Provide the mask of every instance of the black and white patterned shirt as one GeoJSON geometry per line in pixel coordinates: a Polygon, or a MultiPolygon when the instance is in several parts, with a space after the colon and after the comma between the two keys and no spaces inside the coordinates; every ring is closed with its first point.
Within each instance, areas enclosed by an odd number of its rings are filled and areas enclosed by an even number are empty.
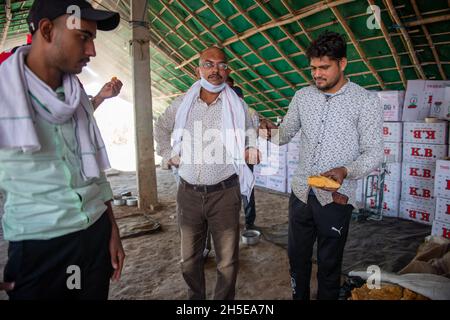
{"type": "MultiPolygon", "coordinates": [[[[182,155],[182,162],[178,170],[179,176],[189,183],[197,185],[212,185],[221,182],[235,173],[234,165],[226,158],[227,153],[221,139],[209,137],[208,131],[215,129],[220,129],[222,126],[222,92],[214,102],[208,105],[199,97],[195,99],[188,118],[186,124],[185,128],[193,138],[189,140],[183,139],[182,145],[187,144],[186,147],[190,147],[191,153],[182,155]],[[194,145],[200,146],[203,140],[203,148],[198,148],[194,145]],[[216,155],[216,151],[222,153],[216,155]]],[[[169,159],[173,157],[171,142],[171,135],[175,125],[176,113],[183,100],[184,94],[176,99],[171,104],[159,118],[155,124],[154,135],[157,145],[156,152],[163,157],[163,163],[167,163],[169,159]]],[[[256,129],[253,125],[252,120],[248,111],[248,107],[242,99],[245,109],[246,119],[245,123],[248,136],[246,139],[246,147],[256,147],[256,129]]]]}
{"type": "MultiPolygon", "coordinates": [[[[312,175],[316,175],[341,166],[347,167],[348,175],[338,192],[349,196],[349,204],[356,206],[355,194],[356,190],[356,180],[368,174],[378,167],[383,160],[383,141],[382,136],[383,116],[381,103],[378,97],[356,84],[348,81],[339,91],[328,97],[314,86],[305,87],[297,91],[289,106],[289,110],[279,128],[279,132],[274,139],[278,138],[280,145],[287,144],[300,130],[300,144],[299,165],[294,174],[291,187],[295,195],[306,204],[310,189],[307,183],[307,178],[312,175]]],[[[333,202],[331,192],[314,188],[314,192],[319,202],[323,206],[333,202]]]]}

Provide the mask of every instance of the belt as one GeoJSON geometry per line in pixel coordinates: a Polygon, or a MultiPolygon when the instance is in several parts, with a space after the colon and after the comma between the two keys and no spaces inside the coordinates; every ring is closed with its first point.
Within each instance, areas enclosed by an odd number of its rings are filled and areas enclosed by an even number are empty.
{"type": "Polygon", "coordinates": [[[187,182],[183,179],[180,176],[180,183],[186,188],[199,192],[208,193],[223,190],[239,185],[239,180],[237,175],[233,173],[233,175],[226,179],[216,184],[212,185],[194,185],[187,182]]]}

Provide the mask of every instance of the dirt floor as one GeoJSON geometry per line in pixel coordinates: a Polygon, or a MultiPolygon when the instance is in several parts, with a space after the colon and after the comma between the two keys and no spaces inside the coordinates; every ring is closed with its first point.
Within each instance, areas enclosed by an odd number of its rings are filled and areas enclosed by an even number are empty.
{"type": "MultiPolygon", "coordinates": [[[[180,241],[177,229],[175,196],[176,192],[176,185],[171,172],[157,169],[159,200],[162,206],[161,210],[150,216],[161,224],[162,228],[160,232],[122,240],[127,256],[122,278],[119,283],[112,283],[110,291],[110,299],[186,299],[186,288],[180,272],[180,241]]],[[[290,299],[291,295],[287,253],[285,249],[263,239],[255,246],[240,245],[240,267],[237,284],[237,299],[290,299]]],[[[256,225],[266,227],[283,224],[287,222],[288,197],[257,190],[256,195],[257,216],[256,225]]],[[[126,173],[122,172],[118,175],[109,177],[114,193],[129,191],[136,195],[136,181],[134,173],[126,173]]],[[[212,297],[215,280],[215,263],[214,258],[209,258],[205,267],[205,272],[208,298],[212,297]]],[[[115,207],[115,214],[121,227],[126,227],[126,220],[134,220],[126,217],[137,213],[137,210],[126,207],[115,207]]],[[[0,271],[5,267],[7,256],[7,243],[0,234],[0,271]]],[[[0,299],[7,299],[6,294],[0,292],[0,299]]],[[[241,219],[241,228],[243,228],[243,213],[241,219]]],[[[0,198],[0,211],[3,205],[0,198]]]]}
{"type": "MultiPolygon", "coordinates": [[[[162,300],[186,298],[186,287],[181,275],[180,264],[180,241],[177,224],[176,211],[176,183],[171,171],[158,169],[157,172],[159,201],[161,205],[155,214],[149,215],[150,219],[155,220],[161,225],[161,230],[154,233],[123,239],[124,248],[127,256],[122,278],[119,283],[112,283],[110,291],[110,299],[157,299],[162,300]]],[[[288,195],[257,189],[255,194],[257,213],[256,224],[264,235],[258,245],[250,246],[240,243],[240,267],[237,283],[236,299],[260,300],[273,299],[291,299],[291,294],[287,248],[288,195]]],[[[363,270],[373,264],[379,265],[384,271],[397,272],[411,261],[424,238],[431,233],[430,227],[412,222],[393,218],[387,218],[380,221],[352,221],[343,260],[343,274],[353,270],[363,270]]],[[[123,207],[114,207],[115,216],[122,231],[129,231],[136,222],[142,220],[143,216],[137,208],[123,207]]],[[[136,179],[134,173],[119,172],[109,177],[114,193],[119,194],[125,191],[130,191],[136,196],[136,179]]],[[[214,256],[206,261],[205,272],[208,299],[212,297],[215,283],[216,271],[214,256]]],[[[0,271],[5,267],[7,256],[7,242],[3,240],[0,227],[0,271]]],[[[315,298],[317,289],[316,280],[316,267],[314,263],[311,282],[311,298],[315,298]]],[[[0,217],[2,213],[3,201],[0,194],[0,217]]],[[[5,293],[0,292],[0,300],[8,298],[5,293]]],[[[241,231],[243,228],[243,213],[241,213],[241,231]]]]}

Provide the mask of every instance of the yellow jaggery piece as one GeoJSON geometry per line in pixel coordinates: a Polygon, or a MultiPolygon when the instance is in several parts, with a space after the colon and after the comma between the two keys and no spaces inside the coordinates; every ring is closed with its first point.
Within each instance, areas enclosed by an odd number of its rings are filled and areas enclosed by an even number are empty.
{"type": "Polygon", "coordinates": [[[401,300],[429,300],[428,298],[420,294],[414,292],[406,288],[404,288],[403,292],[403,296],[401,300]]]}
{"type": "Polygon", "coordinates": [[[369,289],[366,284],[360,288],[356,288],[352,290],[351,295],[352,300],[400,300],[403,295],[403,290],[401,287],[394,285],[382,285],[380,289],[369,289]]]}
{"type": "Polygon", "coordinates": [[[332,179],[324,176],[310,176],[308,179],[308,185],[312,187],[321,188],[326,188],[337,189],[341,187],[339,183],[332,179]]]}
{"type": "Polygon", "coordinates": [[[115,81],[119,79],[118,78],[114,76],[115,77],[112,77],[111,81],[115,81]]]}
{"type": "Polygon", "coordinates": [[[401,287],[397,285],[385,284],[381,285],[381,289],[369,289],[366,284],[361,287],[353,289],[351,292],[351,296],[350,300],[427,300],[429,299],[408,289],[401,287]]]}

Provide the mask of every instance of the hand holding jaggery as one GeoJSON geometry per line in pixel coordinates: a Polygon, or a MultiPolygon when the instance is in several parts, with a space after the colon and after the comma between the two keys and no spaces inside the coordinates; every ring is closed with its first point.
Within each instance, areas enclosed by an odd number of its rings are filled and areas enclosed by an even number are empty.
{"type": "Polygon", "coordinates": [[[118,78],[114,76],[111,80],[104,85],[100,91],[96,96],[91,99],[95,111],[106,99],[109,99],[117,96],[120,94],[123,84],[118,78]]]}
{"type": "Polygon", "coordinates": [[[344,167],[338,167],[340,168],[335,168],[328,171],[320,174],[320,176],[313,176],[308,178],[308,184],[313,187],[319,188],[327,191],[334,192],[338,190],[341,186],[343,182],[347,175],[347,169],[344,167]]]}

